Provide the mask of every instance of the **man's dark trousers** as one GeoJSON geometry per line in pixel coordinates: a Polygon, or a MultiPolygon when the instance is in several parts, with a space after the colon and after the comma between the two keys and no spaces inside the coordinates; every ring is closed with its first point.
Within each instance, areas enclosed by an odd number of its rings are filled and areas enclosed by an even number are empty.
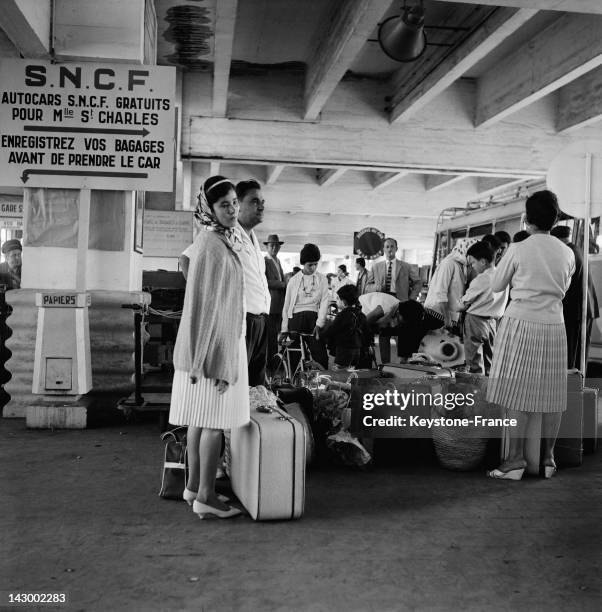
{"type": "Polygon", "coordinates": [[[265,380],[268,344],[268,314],[255,315],[247,312],[246,317],[246,339],[249,386],[265,385],[265,380]]]}

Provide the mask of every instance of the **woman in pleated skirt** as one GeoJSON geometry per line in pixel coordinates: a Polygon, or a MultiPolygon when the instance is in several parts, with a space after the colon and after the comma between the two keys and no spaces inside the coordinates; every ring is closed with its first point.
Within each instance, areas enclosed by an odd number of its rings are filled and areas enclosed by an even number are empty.
{"type": "Polygon", "coordinates": [[[542,439],[544,472],[547,478],[555,473],[554,449],[562,413],[566,409],[567,385],[567,346],[562,311],[562,301],[575,268],[574,256],[570,248],[549,234],[560,213],[556,197],[551,191],[539,191],[526,200],[526,217],[529,239],[511,245],[496,269],[492,283],[493,292],[503,291],[509,285],[511,301],[503,317],[496,336],[486,399],[505,409],[508,418],[517,420],[517,427],[509,427],[510,444],[508,456],[498,468],[488,473],[491,478],[520,480],[526,466],[524,443],[529,421],[536,414],[542,414],[542,439]]]}
{"type": "Polygon", "coordinates": [[[248,385],[243,294],[244,284],[242,266],[237,253],[243,247],[237,222],[239,208],[233,184],[222,176],[208,178],[201,190],[197,215],[204,228],[195,241],[190,257],[183,311],[174,351],[174,372],[169,421],[175,425],[188,425],[187,444],[189,471],[184,497],[201,519],[210,516],[229,518],[242,513],[239,509],[232,507],[216,494],[215,483],[223,430],[242,426],[249,421],[248,385]]]}

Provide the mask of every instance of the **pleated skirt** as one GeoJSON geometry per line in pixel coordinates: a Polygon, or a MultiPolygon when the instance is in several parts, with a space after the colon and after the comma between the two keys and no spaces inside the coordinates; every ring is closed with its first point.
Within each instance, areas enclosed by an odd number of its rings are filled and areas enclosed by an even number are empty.
{"type": "Polygon", "coordinates": [[[239,341],[238,381],[229,387],[223,394],[219,394],[215,385],[215,380],[200,377],[196,384],[191,384],[188,372],[176,370],[174,375],[169,416],[169,422],[174,425],[182,425],[220,429],[229,429],[242,426],[249,422],[250,414],[246,343],[244,333],[239,341]]]}
{"type": "Polygon", "coordinates": [[[542,413],[561,412],[566,409],[567,385],[567,347],[564,323],[554,324],[546,324],[521,320],[505,316],[501,322],[495,340],[492,365],[489,377],[487,392],[487,400],[504,408],[524,412],[537,412],[542,413]]]}

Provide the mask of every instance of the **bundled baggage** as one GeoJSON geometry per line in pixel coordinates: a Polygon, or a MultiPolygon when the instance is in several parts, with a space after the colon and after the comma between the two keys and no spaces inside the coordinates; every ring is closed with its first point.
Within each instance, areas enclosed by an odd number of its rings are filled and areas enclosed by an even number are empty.
{"type": "Polygon", "coordinates": [[[182,500],[184,489],[186,485],[188,474],[187,463],[186,440],[187,427],[178,427],[172,430],[164,432],[160,437],[165,443],[161,488],[160,487],[159,496],[169,499],[173,499],[182,500]]]}

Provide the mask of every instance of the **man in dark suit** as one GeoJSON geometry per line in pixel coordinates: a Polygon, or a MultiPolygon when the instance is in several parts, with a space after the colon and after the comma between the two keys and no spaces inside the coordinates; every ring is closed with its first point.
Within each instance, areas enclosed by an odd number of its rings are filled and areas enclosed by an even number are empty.
{"type": "Polygon", "coordinates": [[[366,288],[368,281],[368,272],[365,266],[365,259],[361,257],[356,259],[356,269],[358,273],[356,284],[358,295],[362,295],[366,292],[366,288]]]}
{"type": "MultiPolygon", "coordinates": [[[[575,258],[575,270],[568,289],[563,300],[563,313],[567,338],[568,368],[580,368],[581,348],[581,332],[583,289],[583,260],[581,252],[570,240],[570,228],[566,226],[556,226],[551,230],[551,234],[563,242],[573,251],[575,258]]],[[[599,314],[596,292],[590,277],[588,281],[589,288],[588,292],[586,322],[586,364],[593,321],[599,314]]]]}
{"type": "MultiPolygon", "coordinates": [[[[368,277],[366,292],[382,292],[394,296],[401,302],[416,299],[420,292],[422,283],[416,267],[395,257],[398,247],[396,240],[392,238],[387,238],[384,243],[385,261],[379,262],[373,265],[368,277]]],[[[382,330],[379,336],[379,349],[382,364],[390,362],[390,336],[398,332],[395,327],[388,330],[382,330]]],[[[401,344],[398,337],[398,352],[401,344]]]]}
{"type": "Polygon", "coordinates": [[[268,370],[273,357],[278,351],[277,339],[282,323],[282,314],[285,296],[286,284],[286,280],[279,260],[277,255],[280,250],[281,246],[284,242],[279,240],[278,234],[268,235],[268,237],[264,244],[269,255],[265,257],[265,272],[271,297],[270,310],[268,320],[268,370]]]}

